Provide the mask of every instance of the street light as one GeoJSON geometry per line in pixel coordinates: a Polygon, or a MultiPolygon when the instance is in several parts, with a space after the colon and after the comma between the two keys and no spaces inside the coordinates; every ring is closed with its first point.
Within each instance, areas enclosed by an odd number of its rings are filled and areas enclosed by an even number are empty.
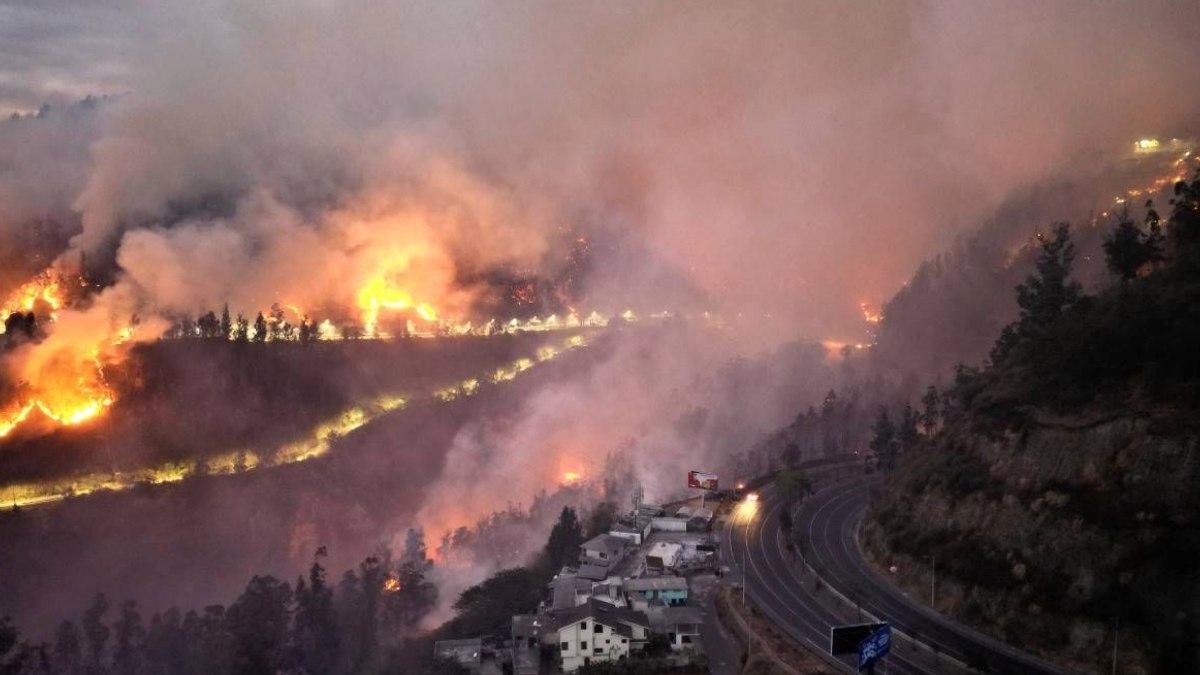
{"type": "MultiPolygon", "coordinates": [[[[747,554],[749,546],[750,527],[759,510],[759,495],[755,493],[748,493],[736,509],[735,517],[743,524],[745,535],[745,544],[742,557],[742,587],[741,591],[743,609],[746,610],[746,596],[749,579],[747,560],[747,554]]],[[[752,622],[752,618],[747,611],[746,621],[747,629],[747,661],[749,661],[754,639],[752,622]]]]}

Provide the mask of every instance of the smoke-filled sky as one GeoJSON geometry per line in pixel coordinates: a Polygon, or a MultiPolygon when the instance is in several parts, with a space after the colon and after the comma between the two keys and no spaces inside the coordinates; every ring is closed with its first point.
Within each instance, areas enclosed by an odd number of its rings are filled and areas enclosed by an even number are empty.
{"type": "Polygon", "coordinates": [[[464,272],[501,269],[554,271],[558,232],[573,227],[627,243],[613,260],[599,260],[593,294],[655,299],[664,279],[679,278],[699,289],[713,309],[773,314],[775,335],[844,333],[857,324],[859,303],[885,301],[915,266],[1015,188],[1101,153],[1116,154],[1141,135],[1188,134],[1200,94],[1195,38],[1200,9],[1195,3],[809,3],[449,3],[63,2],[0,3],[0,113],[31,113],[50,102],[50,114],[0,123],[0,244],[11,251],[27,242],[30,221],[53,217],[65,254],[119,266],[119,312],[189,312],[226,303],[251,310],[285,298],[311,305],[342,302],[374,273],[398,274],[414,293],[452,311],[468,302],[473,290],[455,287],[464,272]],[[85,111],[70,105],[88,95],[111,97],[85,111]],[[406,269],[385,269],[399,255],[406,269]]]}
{"type": "Polygon", "coordinates": [[[949,2],[376,2],[290,1],[0,0],[0,118],[0,167],[0,297],[48,264],[87,265],[106,288],[58,315],[38,341],[8,351],[2,365],[35,387],[70,355],[87,371],[134,314],[141,320],[138,338],[151,339],[173,319],[211,309],[253,313],[280,301],[324,316],[361,306],[362,289],[391,286],[453,318],[489,292],[480,278],[558,274],[570,240],[583,236],[597,244],[581,310],[715,310],[727,316],[773,317],[753,333],[665,331],[623,343],[585,376],[538,390],[510,417],[466,424],[446,450],[446,468],[412,518],[433,536],[531,494],[570,470],[594,479],[607,452],[631,439],[650,499],[668,499],[684,468],[715,468],[836,386],[837,374],[816,347],[784,347],[765,360],[723,372],[730,355],[799,338],[861,339],[860,302],[876,307],[895,293],[923,259],[946,248],[1017,189],[1127,154],[1134,138],[1198,135],[1200,3],[949,2]]]}

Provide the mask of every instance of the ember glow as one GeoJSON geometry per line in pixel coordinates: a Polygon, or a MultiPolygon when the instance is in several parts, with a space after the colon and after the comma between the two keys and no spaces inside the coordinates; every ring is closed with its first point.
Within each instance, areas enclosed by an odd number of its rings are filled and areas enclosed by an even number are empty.
{"type": "Polygon", "coordinates": [[[36,411],[52,422],[65,426],[78,425],[94,418],[114,403],[114,396],[105,381],[102,368],[97,353],[93,352],[82,357],[69,353],[62,353],[47,363],[37,374],[37,383],[29,385],[28,400],[15,412],[0,419],[0,437],[7,436],[19,425],[27,421],[36,411]]]}
{"type": "MultiPolygon", "coordinates": [[[[114,345],[132,335],[132,328],[126,327],[99,341],[55,341],[51,348],[34,350],[33,345],[24,345],[17,349],[18,359],[9,365],[18,383],[18,395],[0,414],[0,438],[6,437],[22,424],[38,419],[55,425],[70,426],[84,423],[98,416],[115,401],[115,396],[105,379],[102,361],[114,345]]],[[[33,316],[39,331],[50,331],[65,302],[61,279],[47,271],[16,290],[4,304],[6,318],[15,314],[25,313],[33,316]]]]}
{"type": "MultiPolygon", "coordinates": [[[[398,393],[381,395],[345,410],[313,429],[310,435],[269,451],[252,449],[236,450],[194,462],[175,462],[141,470],[119,471],[82,475],[60,480],[0,486],[0,505],[15,507],[31,506],[59,501],[68,497],[85,495],[102,490],[114,491],[127,489],[143,483],[158,484],[177,482],[200,472],[207,474],[231,474],[312,460],[328,453],[336,439],[352,432],[384,414],[405,408],[414,397],[398,393]]],[[[470,378],[426,395],[446,403],[477,394],[485,381],[490,386],[500,385],[513,380],[539,363],[551,360],[561,353],[586,347],[588,343],[583,335],[574,335],[562,341],[550,357],[537,359],[522,358],[496,371],[488,378],[470,378]]],[[[97,408],[84,410],[80,414],[94,416],[113,401],[109,399],[97,408]]],[[[69,423],[78,423],[88,418],[82,417],[69,423]]],[[[543,346],[538,354],[549,354],[543,346]]]]}
{"type": "MultiPolygon", "coordinates": [[[[114,403],[117,395],[105,381],[104,362],[124,359],[124,350],[135,341],[151,339],[135,326],[127,325],[115,329],[110,337],[78,343],[57,342],[55,351],[40,346],[19,363],[23,392],[0,416],[0,439],[8,436],[25,424],[37,419],[52,425],[75,426],[96,418],[114,403]]],[[[556,315],[519,320],[472,322],[439,319],[435,308],[425,303],[414,303],[407,292],[388,285],[383,277],[375,277],[357,294],[362,315],[362,339],[391,339],[393,335],[379,328],[380,312],[413,310],[421,326],[408,319],[406,334],[414,338],[509,335],[607,327],[612,318],[595,311],[581,319],[573,313],[561,318],[556,315]]],[[[28,313],[43,305],[54,310],[64,307],[57,284],[44,275],[20,288],[8,304],[28,313]]],[[[546,344],[535,355],[489,373],[483,380],[494,383],[511,380],[536,363],[552,359],[561,349],[586,346],[586,337],[575,334],[562,348],[546,344]]],[[[307,312],[291,303],[279,306],[296,316],[296,325],[281,319],[277,310],[263,312],[269,330],[263,341],[299,340],[299,323],[309,321],[307,312]]],[[[434,393],[444,401],[475,393],[480,380],[469,379],[434,393]]],[[[346,339],[342,331],[327,318],[314,323],[317,339],[326,341],[346,339]]],[[[630,323],[637,320],[631,309],[618,314],[619,321],[630,323]]],[[[672,316],[668,311],[654,314],[661,319],[672,316]]],[[[254,340],[255,332],[251,325],[246,339],[254,340]]],[[[233,341],[236,326],[226,337],[233,341]]]]}
{"type": "Polygon", "coordinates": [[[362,320],[365,336],[374,337],[379,334],[379,320],[381,311],[392,311],[411,310],[421,319],[427,322],[436,322],[438,317],[437,312],[429,303],[416,301],[408,291],[391,285],[385,275],[377,275],[369,280],[359,291],[357,295],[358,305],[362,312],[362,320]]]}
{"type": "MultiPolygon", "coordinates": [[[[52,321],[57,311],[63,306],[62,291],[60,281],[49,273],[43,273],[14,291],[4,303],[1,310],[4,319],[15,313],[41,313],[52,321]]],[[[6,327],[0,321],[0,334],[6,333],[6,327]]]]}

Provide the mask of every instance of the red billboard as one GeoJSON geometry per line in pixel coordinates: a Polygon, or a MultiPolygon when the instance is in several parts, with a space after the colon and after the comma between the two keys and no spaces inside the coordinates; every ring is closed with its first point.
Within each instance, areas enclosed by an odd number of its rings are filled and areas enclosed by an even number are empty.
{"type": "Polygon", "coordinates": [[[718,478],[716,474],[702,472],[700,471],[688,471],[688,487],[712,491],[718,490],[718,478]]]}

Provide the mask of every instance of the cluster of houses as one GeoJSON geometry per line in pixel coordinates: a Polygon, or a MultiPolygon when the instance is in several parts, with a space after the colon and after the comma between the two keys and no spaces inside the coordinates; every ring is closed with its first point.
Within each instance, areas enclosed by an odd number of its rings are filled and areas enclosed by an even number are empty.
{"type": "MultiPolygon", "coordinates": [[[[714,516],[713,510],[682,505],[672,509],[643,505],[609,530],[581,544],[577,564],[563,568],[551,581],[537,613],[513,616],[508,653],[514,675],[537,675],[559,666],[564,673],[594,663],[640,657],[654,634],[659,648],[669,644],[669,656],[683,662],[701,653],[700,636],[703,615],[691,592],[690,576],[715,569],[715,547],[709,534],[714,516]]],[[[478,656],[471,656],[473,646],[456,646],[447,641],[437,645],[438,652],[479,672],[478,656]]]]}

